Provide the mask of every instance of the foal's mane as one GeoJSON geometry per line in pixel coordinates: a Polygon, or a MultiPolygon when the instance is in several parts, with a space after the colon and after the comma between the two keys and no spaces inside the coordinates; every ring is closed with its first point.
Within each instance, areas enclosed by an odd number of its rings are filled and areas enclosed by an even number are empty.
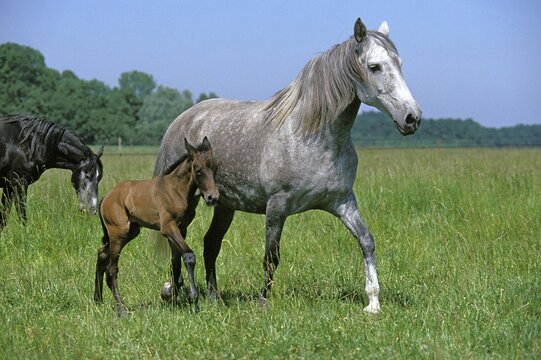
{"type": "MultiPolygon", "coordinates": [[[[190,153],[186,152],[180,158],[175,161],[164,170],[160,175],[161,176],[165,176],[171,173],[186,160],[189,158],[189,154],[190,153]]],[[[204,144],[200,144],[195,147],[195,148],[198,152],[202,152],[210,150],[204,144]]]]}
{"type": "Polygon", "coordinates": [[[162,177],[167,175],[171,173],[186,160],[189,158],[189,154],[187,153],[185,153],[178,159],[170,165],[164,171],[161,175],[162,177]]]}
{"type": "MultiPolygon", "coordinates": [[[[356,91],[353,80],[362,81],[365,71],[361,68],[356,60],[355,49],[357,45],[356,38],[352,37],[347,40],[331,48],[308,62],[294,81],[271,97],[268,104],[265,108],[267,122],[279,127],[283,125],[289,116],[295,111],[294,116],[298,119],[297,131],[304,136],[308,136],[320,133],[334,121],[340,114],[356,97],[356,91]]],[[[375,31],[367,31],[367,36],[377,41],[389,51],[397,53],[395,46],[387,36],[375,31]]]]}

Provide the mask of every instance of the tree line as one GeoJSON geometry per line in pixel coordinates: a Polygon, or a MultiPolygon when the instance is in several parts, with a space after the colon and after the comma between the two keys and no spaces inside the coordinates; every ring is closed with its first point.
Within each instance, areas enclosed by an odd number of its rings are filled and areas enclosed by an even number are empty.
{"type": "Polygon", "coordinates": [[[541,146],[541,125],[517,125],[512,127],[494,128],[485,127],[471,119],[423,119],[419,130],[413,135],[403,137],[397,130],[392,120],[388,119],[383,113],[371,111],[360,114],[357,118],[352,130],[352,139],[357,145],[365,147],[506,147],[541,146]]]}
{"type": "MultiPolygon", "coordinates": [[[[214,93],[201,93],[196,99],[188,89],[183,91],[157,84],[151,75],[136,70],[120,74],[117,86],[112,87],[98,80],[86,80],[78,78],[76,74],[69,70],[59,71],[46,66],[44,57],[38,50],[13,43],[0,44],[0,115],[31,113],[72,129],[89,144],[115,144],[120,136],[125,144],[155,145],[159,143],[168,126],[177,116],[195,103],[218,96],[214,93]]],[[[365,147],[382,147],[455,146],[459,147],[482,146],[541,146],[541,125],[521,125],[498,129],[484,127],[472,120],[444,119],[424,119],[420,129],[414,136],[402,137],[395,128],[393,123],[380,112],[364,112],[359,115],[352,130],[352,138],[357,145],[365,147]]]]}
{"type": "Polygon", "coordinates": [[[157,84],[151,75],[138,71],[122,72],[118,81],[118,86],[112,87],[98,80],[88,80],[80,79],[70,70],[58,71],[46,66],[44,57],[38,50],[12,43],[0,44],[0,114],[33,114],[72,129],[89,144],[114,144],[120,136],[126,144],[158,144],[172,120],[195,103],[209,98],[218,97],[213,92],[200,94],[195,100],[192,93],[188,89],[183,91],[157,84]]]}

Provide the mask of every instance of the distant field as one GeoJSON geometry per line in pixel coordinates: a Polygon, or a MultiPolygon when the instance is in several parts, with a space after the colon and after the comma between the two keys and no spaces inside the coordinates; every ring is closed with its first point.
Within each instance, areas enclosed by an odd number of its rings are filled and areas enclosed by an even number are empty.
{"type": "MultiPolygon", "coordinates": [[[[160,302],[159,291],[169,272],[169,259],[157,256],[145,232],[125,248],[120,261],[119,285],[125,301],[134,314],[120,320],[116,315],[112,296],[106,287],[102,306],[95,306],[92,299],[96,255],[102,232],[97,218],[77,213],[77,200],[69,180],[69,172],[51,169],[30,190],[28,227],[21,227],[13,216],[7,228],[0,234],[0,359],[89,358],[219,359],[224,358],[352,358],[408,359],[415,358],[469,359],[485,358],[541,358],[541,149],[399,149],[393,150],[359,150],[359,169],[355,188],[362,216],[376,239],[382,311],[374,317],[361,311],[366,304],[362,256],[356,242],[338,220],[318,210],[288,218],[282,238],[282,256],[268,307],[261,307],[256,298],[263,281],[264,217],[238,212],[218,258],[218,283],[225,301],[216,305],[203,297],[199,314],[191,314],[184,298],[178,308],[160,302]]],[[[151,177],[157,148],[148,148],[119,156],[112,156],[116,148],[108,148],[104,156],[105,176],[99,188],[102,195],[121,179],[151,177]]],[[[202,253],[202,238],[210,220],[211,210],[201,205],[187,237],[197,256],[196,281],[202,293],[206,287],[202,253]]]]}

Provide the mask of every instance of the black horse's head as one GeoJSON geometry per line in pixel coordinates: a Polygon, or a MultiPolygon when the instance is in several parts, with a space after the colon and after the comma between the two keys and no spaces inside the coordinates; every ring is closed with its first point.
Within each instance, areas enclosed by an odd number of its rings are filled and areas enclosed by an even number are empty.
{"type": "Polygon", "coordinates": [[[79,199],[79,211],[86,211],[92,214],[96,214],[98,205],[98,184],[102,177],[103,173],[103,167],[100,158],[103,153],[103,145],[96,154],[90,151],[86,153],[83,159],[73,171],[71,179],[72,184],[78,195],[79,199]]]}

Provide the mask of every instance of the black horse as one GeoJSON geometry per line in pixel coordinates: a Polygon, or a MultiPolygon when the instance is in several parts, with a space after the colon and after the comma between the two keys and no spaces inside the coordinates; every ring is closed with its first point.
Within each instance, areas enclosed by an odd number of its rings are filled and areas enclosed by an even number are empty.
{"type": "Polygon", "coordinates": [[[95,214],[97,210],[98,184],[102,177],[102,164],[100,158],[103,152],[103,146],[96,155],[83,142],[79,137],[69,130],[40,118],[28,115],[11,115],[0,118],[0,187],[3,188],[0,211],[0,230],[4,227],[12,204],[15,199],[17,211],[22,222],[26,224],[26,216],[25,203],[28,186],[37,180],[45,170],[52,168],[68,169],[72,171],[71,181],[79,197],[79,209],[95,214]]]}

